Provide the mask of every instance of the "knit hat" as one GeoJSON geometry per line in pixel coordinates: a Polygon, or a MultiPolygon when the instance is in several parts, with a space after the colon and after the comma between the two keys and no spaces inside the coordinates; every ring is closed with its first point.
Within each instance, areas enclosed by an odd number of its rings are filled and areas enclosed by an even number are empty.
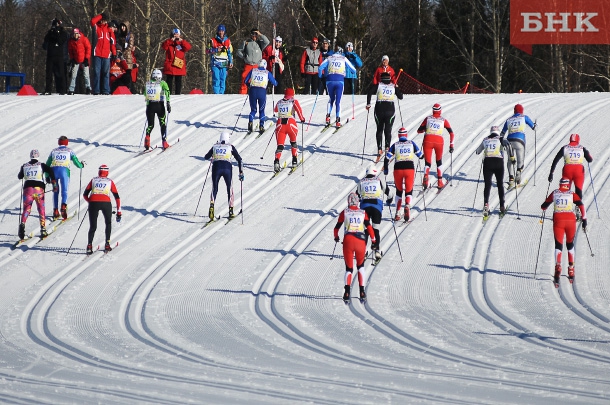
{"type": "Polygon", "coordinates": [[[313,37],[312,40],[312,42],[318,42],[318,38],[317,37],[313,37]]]}
{"type": "Polygon", "coordinates": [[[65,136],[60,136],[58,139],[58,145],[60,145],[67,146],[69,142],[68,138],[65,136]]]}
{"type": "Polygon", "coordinates": [[[322,42],[325,43],[330,43],[330,40],[328,38],[324,38],[322,42]]]}
{"type": "Polygon", "coordinates": [[[219,31],[226,31],[226,28],[224,24],[220,24],[217,29],[217,33],[219,31]]]}
{"type": "Polygon", "coordinates": [[[573,133],[575,134],[571,134],[570,137],[569,141],[571,145],[578,145],[580,142],[580,138],[579,134],[573,133]]]}
{"type": "Polygon", "coordinates": [[[295,93],[293,88],[286,88],[284,98],[287,99],[293,98],[295,93]]]}
{"type": "Polygon", "coordinates": [[[109,167],[106,165],[104,164],[100,166],[98,170],[98,175],[101,177],[107,177],[109,173],[109,167]]]}
{"type": "Polygon", "coordinates": [[[354,47],[352,42],[347,42],[345,46],[346,49],[351,47],[353,49],[354,47]]]}
{"type": "Polygon", "coordinates": [[[256,34],[258,32],[258,28],[252,28],[250,31],[251,34],[256,34]]]}
{"type": "Polygon", "coordinates": [[[389,84],[391,81],[391,76],[389,72],[382,72],[380,76],[380,81],[385,84],[389,84]]]}
{"type": "Polygon", "coordinates": [[[520,104],[516,104],[514,108],[514,113],[517,114],[522,114],[524,113],[524,109],[522,105],[520,104]]]}
{"type": "Polygon", "coordinates": [[[347,200],[348,204],[348,206],[358,206],[360,201],[360,199],[357,193],[353,192],[351,192],[348,196],[347,200]]]}
{"type": "Polygon", "coordinates": [[[261,69],[267,69],[267,61],[265,59],[261,59],[261,61],[259,61],[258,66],[261,69]]]}
{"type": "Polygon", "coordinates": [[[73,34],[80,34],[80,30],[78,28],[74,28],[73,30],[73,34]]]}
{"type": "Polygon", "coordinates": [[[560,189],[569,190],[571,187],[571,181],[567,178],[561,178],[559,182],[559,187],[560,189]]]}
{"type": "Polygon", "coordinates": [[[30,153],[30,159],[38,159],[39,157],[39,151],[36,149],[32,149],[30,153]]]}
{"type": "Polygon", "coordinates": [[[111,28],[117,28],[118,30],[118,21],[114,20],[113,20],[107,25],[111,28]]]}
{"type": "Polygon", "coordinates": [[[62,25],[62,21],[56,18],[52,21],[52,25],[53,27],[60,26],[62,25]]]}
{"type": "Polygon", "coordinates": [[[433,105],[433,116],[440,116],[442,111],[441,105],[437,103],[433,105]]]}
{"type": "Polygon", "coordinates": [[[387,55],[383,55],[385,56],[382,56],[382,63],[385,59],[386,60],[389,62],[389,57],[387,55]]]}
{"type": "Polygon", "coordinates": [[[501,133],[500,128],[497,126],[492,126],[490,129],[490,135],[498,135],[498,137],[501,133]]]}
{"type": "Polygon", "coordinates": [[[408,134],[406,128],[402,127],[398,130],[398,134],[399,138],[407,138],[408,134]]]}
{"type": "Polygon", "coordinates": [[[107,13],[103,12],[104,13],[101,13],[102,20],[107,21],[109,20],[109,17],[107,13]]]}
{"type": "Polygon", "coordinates": [[[178,34],[179,36],[181,33],[181,32],[178,28],[174,28],[172,31],[172,35],[178,34]]]}
{"type": "Polygon", "coordinates": [[[275,39],[275,41],[280,42],[282,42],[282,38],[279,36],[278,35],[275,39]]]}

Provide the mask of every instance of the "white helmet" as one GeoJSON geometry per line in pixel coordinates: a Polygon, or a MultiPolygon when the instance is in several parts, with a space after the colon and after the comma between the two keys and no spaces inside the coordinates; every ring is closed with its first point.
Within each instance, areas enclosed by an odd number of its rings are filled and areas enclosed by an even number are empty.
{"type": "Polygon", "coordinates": [[[154,81],[160,81],[162,78],[162,72],[158,69],[154,69],[151,75],[151,79],[154,81]]]}
{"type": "Polygon", "coordinates": [[[263,58],[260,62],[259,60],[258,67],[261,69],[267,69],[267,61],[264,59],[263,58]]]}
{"type": "Polygon", "coordinates": [[[378,176],[378,171],[377,167],[373,164],[371,164],[367,170],[366,173],[367,177],[369,175],[378,176]]]}
{"type": "Polygon", "coordinates": [[[230,134],[227,132],[225,131],[221,133],[219,142],[229,143],[230,138],[230,134]]]}

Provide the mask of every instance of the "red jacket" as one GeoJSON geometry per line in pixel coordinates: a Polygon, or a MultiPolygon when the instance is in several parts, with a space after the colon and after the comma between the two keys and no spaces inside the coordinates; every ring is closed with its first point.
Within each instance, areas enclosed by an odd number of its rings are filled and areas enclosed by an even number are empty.
{"type": "Polygon", "coordinates": [[[121,59],[120,62],[117,58],[113,64],[112,64],[110,68],[109,75],[110,82],[111,84],[116,80],[125,74],[128,69],[128,65],[125,59],[121,59]]]}
{"type": "Polygon", "coordinates": [[[97,39],[93,55],[103,58],[108,58],[112,55],[116,55],[116,41],[114,31],[106,24],[101,24],[102,15],[101,14],[91,18],[91,24],[94,30],[94,34],[97,39]]]}
{"type": "Polygon", "coordinates": [[[77,64],[83,63],[85,59],[89,59],[91,56],[91,45],[89,40],[86,36],[80,35],[79,39],[71,38],[68,45],[69,58],[74,60],[77,64]]]}
{"type": "MultiPolygon", "coordinates": [[[[279,73],[283,73],[283,70],[279,63],[275,62],[274,47],[273,43],[265,47],[262,53],[262,58],[267,61],[267,70],[273,73],[273,63],[277,63],[276,69],[279,69],[279,73]]],[[[284,67],[286,62],[284,53],[281,48],[277,50],[279,58],[282,63],[284,67]]]]}
{"type": "Polygon", "coordinates": [[[379,84],[381,81],[381,74],[385,72],[389,73],[391,77],[391,81],[395,83],[397,78],[393,69],[388,64],[387,68],[382,65],[376,69],[373,79],[373,84],[379,84]]]}
{"type": "Polygon", "coordinates": [[[162,44],[162,48],[166,51],[163,73],[167,75],[182,76],[186,76],[186,64],[185,55],[191,48],[191,44],[187,41],[183,39],[176,41],[171,38],[167,38],[162,44]],[[181,58],[184,62],[183,68],[179,68],[172,65],[175,57],[181,58]]]}

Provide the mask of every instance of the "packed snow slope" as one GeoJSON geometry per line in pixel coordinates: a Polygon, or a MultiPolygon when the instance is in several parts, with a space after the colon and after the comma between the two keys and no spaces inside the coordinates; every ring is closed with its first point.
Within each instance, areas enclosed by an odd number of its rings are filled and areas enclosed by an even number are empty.
{"type": "MultiPolygon", "coordinates": [[[[446,140],[444,165],[451,184],[438,195],[435,188],[421,195],[421,166],[417,176],[412,223],[393,226],[387,206],[381,226],[383,259],[376,268],[366,261],[368,303],[342,303],[345,266],[340,243],[336,248],[331,232],[348,196],[375,156],[375,122],[372,109],[367,116],[365,96],[345,97],[341,121],[351,120],[339,132],[322,132],[327,96],[318,97],[309,129],[302,133],[304,165],[290,176],[287,169],[271,180],[275,144],[270,131],[258,138],[245,135],[248,108],[242,95],[173,96],[167,136],[173,147],[136,157],[145,123],[143,96],[58,96],[36,97],[0,96],[0,283],[0,402],[53,404],[198,403],[313,403],[590,404],[610,401],[610,239],[609,216],[610,139],[607,128],[610,100],[606,93],[562,94],[406,96],[397,109],[394,137],[402,121],[415,141],[422,144],[416,129],[438,101],[457,135],[451,160],[446,140]],[[82,190],[103,163],[107,164],[122,199],[123,222],[113,222],[112,242],[120,245],[107,255],[99,251],[86,259],[87,230],[86,203],[79,198],[81,172],[73,166],[69,194],[69,212],[82,211],[41,242],[37,237],[12,250],[17,237],[20,189],[17,172],[36,148],[44,161],[61,135],[67,135],[78,157],[88,163],[82,171],[82,190]],[[546,182],[553,157],[575,131],[595,158],[586,173],[584,199],[588,214],[590,248],[580,225],[576,241],[576,280],[572,286],[566,278],[567,256],[559,289],[552,284],[554,242],[549,212],[542,226],[540,205],[561,177],[561,162],[552,185],[546,182]],[[480,157],[473,153],[492,125],[502,125],[518,101],[540,129],[527,131],[526,186],[507,195],[508,215],[499,219],[497,189],[491,191],[492,218],[482,224],[483,189],[480,157]],[[244,214],[227,224],[225,218],[204,228],[212,184],[204,156],[223,130],[233,130],[232,141],[245,161],[245,181],[241,185],[234,170],[235,208],[244,214]]],[[[226,188],[222,182],[216,205],[217,215],[228,215],[226,188]]],[[[315,96],[297,96],[309,119],[315,96]]],[[[34,207],[25,231],[38,233],[37,212],[34,207]]],[[[100,218],[94,244],[103,244],[103,224],[100,218]]],[[[46,214],[53,212],[51,192],[46,198],[46,214]]],[[[151,140],[160,145],[158,122],[151,140]]],[[[281,161],[291,159],[286,150],[281,161]]],[[[266,111],[271,115],[271,96],[266,111]]]]}

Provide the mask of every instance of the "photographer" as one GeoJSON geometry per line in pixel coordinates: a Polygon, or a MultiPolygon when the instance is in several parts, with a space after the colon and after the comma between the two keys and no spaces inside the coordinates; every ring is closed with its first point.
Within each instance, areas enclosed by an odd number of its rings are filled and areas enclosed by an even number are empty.
{"type": "Polygon", "coordinates": [[[166,81],[171,94],[181,94],[182,77],[186,75],[186,59],[185,61],[186,52],[190,51],[191,47],[190,43],[181,37],[181,31],[177,28],[173,28],[171,37],[167,39],[163,42],[162,47],[166,53],[163,72],[166,76],[166,81]],[[174,82],[175,78],[175,87],[173,86],[174,82]]]}
{"type": "Polygon", "coordinates": [[[109,17],[106,13],[102,13],[90,19],[96,40],[93,55],[93,66],[95,74],[93,84],[93,92],[95,95],[100,94],[100,89],[103,95],[110,95],[109,76],[110,64],[111,58],[114,58],[116,54],[116,41],[114,31],[108,24],[109,17]]]}
{"type": "Polygon", "coordinates": [[[51,95],[52,89],[53,79],[55,79],[56,92],[60,94],[66,94],[66,83],[64,57],[64,47],[68,40],[68,35],[64,29],[60,20],[54,19],[52,22],[52,26],[45,36],[42,48],[47,51],[46,68],[46,83],[44,95],[51,95]]]}

